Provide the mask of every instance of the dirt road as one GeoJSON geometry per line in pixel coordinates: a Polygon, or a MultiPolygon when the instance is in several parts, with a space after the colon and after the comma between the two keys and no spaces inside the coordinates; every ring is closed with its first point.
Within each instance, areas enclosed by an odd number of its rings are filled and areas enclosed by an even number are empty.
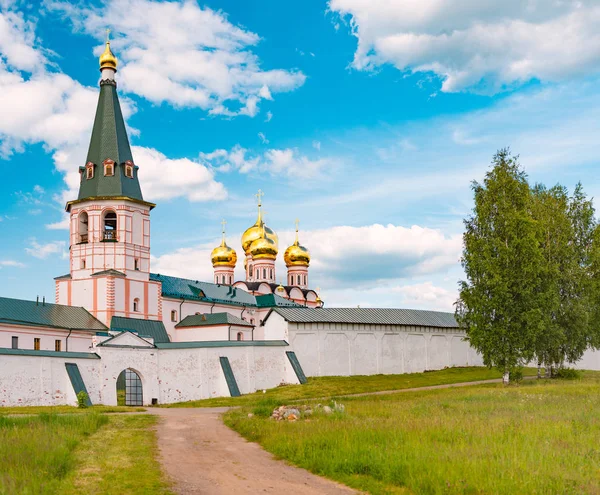
{"type": "Polygon", "coordinates": [[[181,494],[242,494],[275,493],[286,495],[319,494],[336,495],[357,493],[347,487],[314,475],[302,469],[291,466],[274,458],[257,444],[248,442],[239,435],[225,426],[220,419],[220,415],[227,408],[188,408],[174,409],[152,408],[148,411],[161,417],[157,429],[158,442],[163,469],[174,482],[175,492],[181,494]]]}

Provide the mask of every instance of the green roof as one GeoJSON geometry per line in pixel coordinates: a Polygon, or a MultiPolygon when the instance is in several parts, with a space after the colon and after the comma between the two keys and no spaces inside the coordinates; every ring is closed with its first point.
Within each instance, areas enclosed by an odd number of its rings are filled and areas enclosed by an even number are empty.
{"type": "Polygon", "coordinates": [[[0,355],[32,356],[79,359],[101,359],[96,353],[75,352],[61,352],[45,350],[18,349],[6,348],[0,348],[0,355]]]}
{"type": "Polygon", "coordinates": [[[268,340],[246,341],[241,341],[233,340],[231,341],[206,341],[184,342],[175,342],[156,344],[157,349],[207,348],[232,347],[273,347],[288,346],[289,344],[283,340],[268,340]]]}
{"type": "Polygon", "coordinates": [[[132,154],[122,113],[117,95],[116,86],[113,82],[102,81],[96,113],[86,163],[93,163],[95,167],[93,178],[87,179],[84,172],[81,182],[78,199],[114,197],[127,197],[135,200],[144,201],[138,179],[137,167],[134,167],[134,178],[126,178],[124,162],[133,160],[132,154]],[[103,162],[107,159],[112,159],[115,163],[114,176],[104,176],[103,162]]]}
{"type": "Polygon", "coordinates": [[[177,299],[183,299],[193,301],[203,301],[240,306],[263,307],[273,307],[277,306],[296,307],[302,307],[295,303],[275,294],[268,294],[255,296],[242,289],[227,285],[218,284],[151,273],[150,280],[162,282],[162,296],[177,299]]]}
{"type": "Polygon", "coordinates": [[[176,328],[185,327],[210,326],[219,325],[232,325],[252,327],[255,326],[250,323],[228,313],[224,312],[225,313],[190,315],[186,317],[179,323],[175,326],[176,328]]]}
{"type": "Polygon", "coordinates": [[[272,312],[279,313],[287,322],[302,323],[338,323],[361,324],[416,326],[444,328],[459,328],[453,313],[421,310],[386,308],[312,308],[300,307],[298,308],[275,308],[267,315],[266,320],[272,312]]]}
{"type": "Polygon", "coordinates": [[[68,306],[55,304],[6,298],[0,297],[0,323],[27,326],[34,326],[65,329],[67,330],[98,331],[106,330],[106,326],[91,315],[88,311],[81,307],[68,306]]]}
{"type": "Polygon", "coordinates": [[[169,337],[162,321],[113,316],[111,322],[111,331],[127,331],[136,333],[141,337],[149,337],[154,339],[154,343],[169,343],[169,337]]]}

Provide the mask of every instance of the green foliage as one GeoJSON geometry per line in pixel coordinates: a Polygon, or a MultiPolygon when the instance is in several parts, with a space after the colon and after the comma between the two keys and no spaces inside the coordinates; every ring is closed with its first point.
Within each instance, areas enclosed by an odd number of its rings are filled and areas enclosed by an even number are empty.
{"type": "Polygon", "coordinates": [[[519,382],[521,382],[524,378],[522,369],[520,368],[515,368],[510,371],[509,375],[510,381],[519,382]]]}
{"type": "Polygon", "coordinates": [[[457,319],[467,332],[472,346],[482,353],[485,365],[494,366],[505,372],[535,359],[540,365],[562,367],[564,362],[577,362],[588,347],[600,348],[600,233],[595,219],[592,201],[586,197],[581,184],[577,185],[572,196],[560,184],[548,189],[540,184],[530,189],[525,175],[518,162],[507,150],[500,150],[494,158],[492,169],[487,173],[483,185],[474,183],[475,205],[472,216],[465,221],[463,264],[468,280],[460,282],[460,294],[456,309],[457,319]]]}
{"type": "Polygon", "coordinates": [[[265,449],[277,456],[313,472],[339,481],[359,490],[374,494],[404,493],[435,494],[486,494],[527,495],[600,493],[600,478],[597,474],[600,455],[598,440],[600,433],[600,373],[585,372],[583,380],[574,382],[542,380],[527,381],[517,388],[490,385],[345,399],[346,413],[342,415],[314,415],[310,421],[282,422],[247,416],[248,408],[233,409],[225,415],[225,422],[248,439],[259,442],[265,449]]]}
{"type": "Polygon", "coordinates": [[[517,160],[508,150],[501,150],[494,156],[492,169],[486,174],[483,184],[473,183],[475,205],[472,216],[465,220],[464,248],[462,262],[468,280],[459,282],[459,300],[456,306],[456,316],[459,323],[466,331],[472,346],[482,354],[486,366],[496,366],[503,374],[533,359],[536,338],[541,330],[543,317],[539,300],[541,292],[541,276],[544,260],[539,243],[536,223],[531,215],[532,205],[532,196],[526,177],[517,160]]]}
{"type": "Polygon", "coordinates": [[[581,371],[571,368],[560,368],[554,372],[553,377],[554,378],[568,380],[574,380],[581,379],[582,375],[581,371]]]}
{"type": "Polygon", "coordinates": [[[82,390],[77,395],[78,408],[87,408],[88,406],[89,397],[87,393],[86,392],[82,390]]]}

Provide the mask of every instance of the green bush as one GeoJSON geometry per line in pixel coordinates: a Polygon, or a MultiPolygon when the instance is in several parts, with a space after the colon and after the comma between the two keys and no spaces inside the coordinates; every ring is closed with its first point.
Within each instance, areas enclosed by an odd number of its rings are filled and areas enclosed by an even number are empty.
{"type": "Polygon", "coordinates": [[[88,406],[89,397],[87,393],[86,392],[82,390],[77,395],[78,408],[87,408],[88,406]]]}
{"type": "Polygon", "coordinates": [[[572,368],[560,368],[554,371],[553,379],[554,378],[568,380],[573,380],[581,378],[581,372],[572,368]]]}
{"type": "Polygon", "coordinates": [[[521,368],[517,368],[512,370],[509,372],[509,378],[510,382],[513,382],[517,383],[522,381],[523,379],[523,372],[521,368]]]}

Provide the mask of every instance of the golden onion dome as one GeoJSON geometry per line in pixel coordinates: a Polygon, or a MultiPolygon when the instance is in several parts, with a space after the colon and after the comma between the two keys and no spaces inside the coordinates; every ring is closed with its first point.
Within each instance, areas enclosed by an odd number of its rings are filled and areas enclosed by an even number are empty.
{"type": "Polygon", "coordinates": [[[100,67],[101,71],[106,68],[113,69],[116,73],[117,69],[117,64],[118,66],[117,60],[115,56],[112,52],[110,48],[110,41],[107,41],[105,49],[99,59],[100,67]]]}
{"type": "Polygon", "coordinates": [[[263,235],[259,238],[253,241],[249,248],[248,252],[250,253],[253,259],[271,259],[275,260],[277,256],[278,252],[278,248],[275,242],[271,238],[267,237],[265,228],[263,228],[263,235]]]}
{"type": "Polygon", "coordinates": [[[224,266],[235,267],[237,260],[237,255],[234,249],[233,249],[226,244],[225,235],[225,225],[226,223],[224,219],[222,222],[223,227],[222,234],[222,240],[221,245],[212,250],[211,256],[211,260],[213,267],[220,266],[224,266]]]}
{"type": "Polygon", "coordinates": [[[309,266],[310,260],[310,254],[307,248],[300,245],[296,239],[296,242],[292,245],[287,248],[284,254],[284,260],[287,267],[294,266],[309,266]]]}
{"type": "Polygon", "coordinates": [[[278,250],[279,244],[278,237],[273,230],[266,226],[262,217],[262,209],[261,196],[264,194],[259,190],[257,195],[258,199],[258,216],[256,222],[244,232],[241,239],[242,247],[245,253],[248,254],[251,246],[253,242],[259,239],[263,236],[263,232],[264,230],[265,237],[272,240],[275,244],[275,245],[278,250]]]}
{"type": "Polygon", "coordinates": [[[287,267],[294,266],[309,266],[310,260],[310,254],[307,248],[299,244],[298,231],[299,222],[300,221],[296,220],[296,235],[295,242],[290,246],[286,250],[284,254],[284,260],[287,267]]]}
{"type": "Polygon", "coordinates": [[[237,255],[234,249],[228,246],[223,242],[222,244],[214,249],[211,254],[211,260],[213,267],[220,266],[226,266],[235,267],[237,260],[237,255]]]}

